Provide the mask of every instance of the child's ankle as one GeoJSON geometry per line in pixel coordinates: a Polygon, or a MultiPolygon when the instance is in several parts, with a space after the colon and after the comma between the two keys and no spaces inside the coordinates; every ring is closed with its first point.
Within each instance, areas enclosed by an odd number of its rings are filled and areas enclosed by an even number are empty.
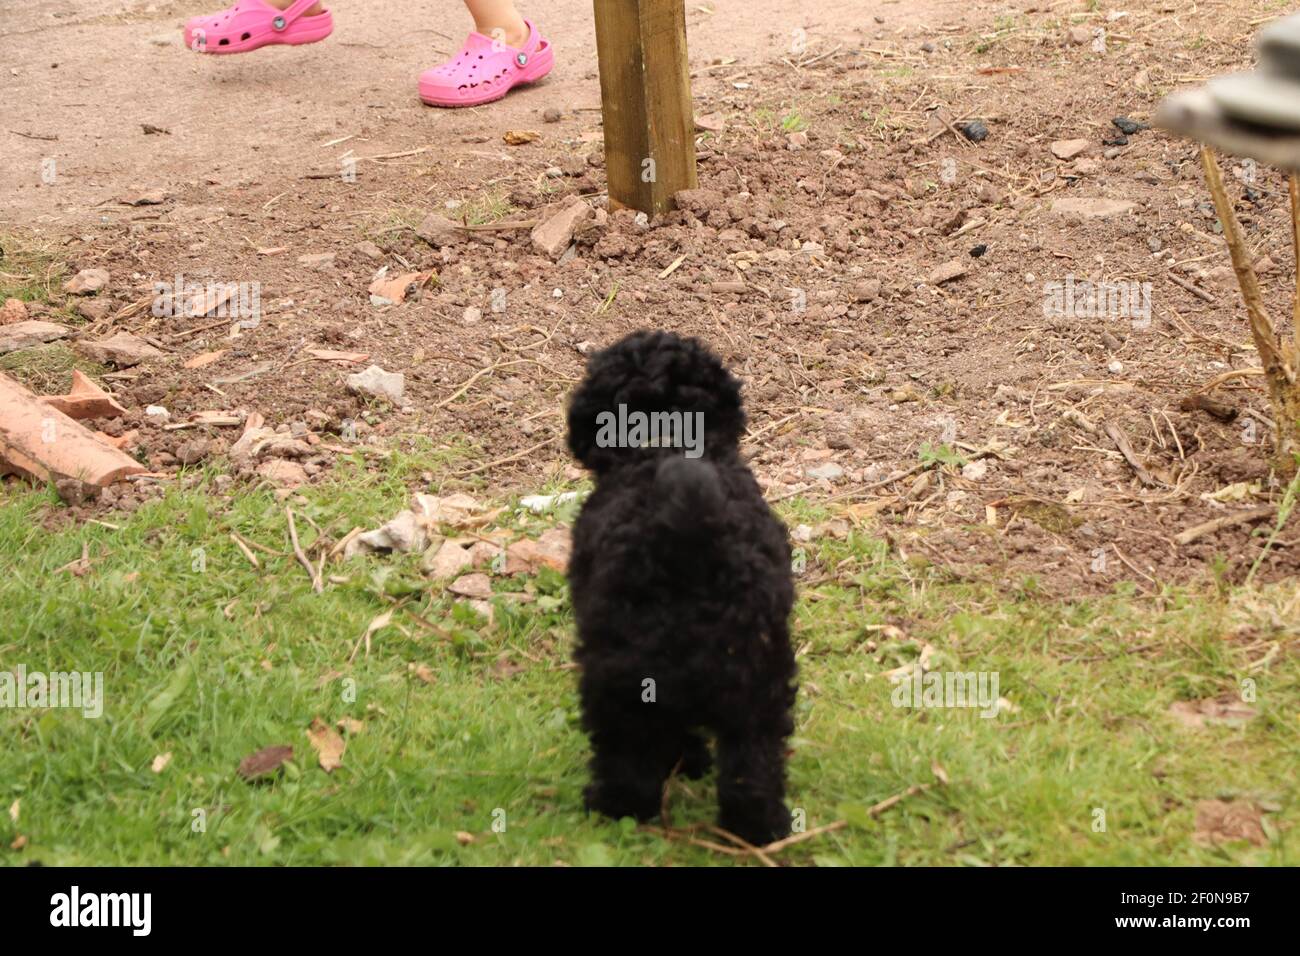
{"type": "MultiPolygon", "coordinates": [[[[286,10],[295,0],[267,0],[268,3],[278,9],[286,10]]],[[[324,12],[323,3],[319,2],[308,9],[303,16],[313,16],[318,15],[324,12]]]]}
{"type": "Polygon", "coordinates": [[[493,39],[498,39],[507,46],[514,48],[521,48],[525,46],[530,36],[530,30],[526,23],[520,18],[517,23],[509,24],[476,25],[476,30],[480,33],[493,39]]]}

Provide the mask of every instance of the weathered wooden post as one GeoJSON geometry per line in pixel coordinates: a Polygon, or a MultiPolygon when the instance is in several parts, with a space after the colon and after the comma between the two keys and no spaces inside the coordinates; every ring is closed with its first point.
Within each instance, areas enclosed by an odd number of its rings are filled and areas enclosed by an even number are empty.
{"type": "Polygon", "coordinates": [[[630,207],[652,215],[670,209],[676,191],[697,187],[694,123],[687,54],[684,0],[594,0],[610,209],[630,207]]]}

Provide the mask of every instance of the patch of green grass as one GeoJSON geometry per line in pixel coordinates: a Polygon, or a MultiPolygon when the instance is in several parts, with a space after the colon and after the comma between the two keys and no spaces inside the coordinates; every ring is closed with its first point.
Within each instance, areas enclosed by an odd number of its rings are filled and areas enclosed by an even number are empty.
{"type": "Polygon", "coordinates": [[[66,276],[66,269],[61,256],[47,244],[43,245],[31,239],[21,239],[11,236],[0,236],[0,302],[11,297],[27,302],[48,302],[53,298],[61,297],[60,288],[66,276]]]}
{"type": "Polygon", "coordinates": [[[808,123],[798,110],[791,110],[784,115],[781,119],[780,126],[782,131],[788,133],[804,131],[808,128],[808,123]]]}
{"type": "Polygon", "coordinates": [[[106,368],[78,354],[63,343],[54,343],[20,350],[0,356],[0,370],[21,382],[37,394],[63,394],[70,388],[73,369],[78,369],[93,379],[97,379],[106,372],[106,368]]]}
{"type": "MultiPolygon", "coordinates": [[[[734,859],[582,812],[587,745],[577,725],[572,617],[564,578],[556,573],[494,580],[497,591],[529,594],[530,604],[499,596],[492,624],[429,585],[416,555],[357,558],[327,567],[324,593],[316,594],[289,549],[283,504],[267,491],[226,499],[179,489],[127,516],[50,531],[48,494],[9,485],[0,504],[0,552],[10,559],[0,587],[0,668],[104,673],[105,703],[98,720],[69,709],[0,709],[0,806],[19,805],[17,825],[0,813],[0,862],[58,864],[732,864],[734,859]],[[364,721],[333,774],[320,769],[306,735],[313,718],[364,721]],[[246,783],[235,772],[244,756],[278,743],[294,746],[293,762],[267,783],[246,783]],[[389,611],[392,619],[372,634],[373,652],[347,658],[372,622],[389,611]],[[236,547],[231,532],[266,546],[255,570],[236,547]],[[82,577],[56,570],[81,557],[85,547],[91,567],[82,577]],[[163,753],[171,760],[158,774],[149,765],[163,753]],[[30,842],[20,851],[6,849],[21,833],[30,842]]],[[[1294,584],[1210,595],[1173,589],[1150,599],[1125,594],[1071,601],[1049,600],[1031,585],[967,579],[921,556],[903,558],[882,538],[856,529],[841,539],[818,533],[809,544],[793,626],[801,673],[788,802],[808,830],[844,819],[850,824],[787,849],[781,859],[794,864],[1295,864],[1300,820],[1294,772],[1300,757],[1300,661],[1294,584]],[[987,719],[974,710],[896,707],[884,672],[928,656],[930,669],[994,674],[1009,707],[987,719]],[[1198,800],[1249,799],[1263,808],[1268,845],[1203,846],[1193,840],[1198,800]],[[1255,681],[1257,716],[1240,727],[1181,728],[1167,712],[1174,701],[1240,694],[1245,678],[1255,681]],[[926,788],[873,817],[871,805],[917,786],[926,788]]],[[[377,470],[346,466],[294,505],[304,548],[312,549],[318,528],[332,539],[391,518],[422,471],[447,466],[462,446],[411,447],[377,470]]],[[[673,825],[709,824],[716,810],[713,779],[672,785],[673,825]]],[[[796,500],[780,506],[788,523],[816,526],[836,515],[828,506],[796,500]]],[[[557,519],[519,513],[510,503],[496,523],[536,534],[557,519]]]]}

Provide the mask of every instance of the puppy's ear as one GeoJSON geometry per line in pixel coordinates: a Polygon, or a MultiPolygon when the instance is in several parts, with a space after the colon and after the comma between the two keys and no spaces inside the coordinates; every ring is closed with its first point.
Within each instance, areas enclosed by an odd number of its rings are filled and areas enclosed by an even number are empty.
{"type": "Polygon", "coordinates": [[[601,428],[600,416],[605,412],[616,411],[620,393],[635,374],[635,368],[630,358],[635,352],[634,338],[642,333],[636,333],[613,346],[596,353],[589,359],[585,378],[571,399],[567,417],[568,429],[568,444],[572,454],[586,468],[597,473],[604,472],[617,461],[617,455],[627,455],[626,450],[600,447],[596,441],[601,428]]]}

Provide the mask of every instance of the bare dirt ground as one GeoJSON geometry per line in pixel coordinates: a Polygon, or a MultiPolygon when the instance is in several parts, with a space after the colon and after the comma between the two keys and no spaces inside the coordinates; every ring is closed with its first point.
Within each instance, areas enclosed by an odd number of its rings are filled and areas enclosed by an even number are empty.
{"type": "MultiPolygon", "coordinates": [[[[1174,537],[1189,526],[1275,500],[1267,401],[1254,377],[1235,377],[1213,391],[1218,418],[1186,400],[1218,375],[1258,364],[1193,146],[1145,128],[1123,137],[1112,119],[1147,120],[1161,96],[1180,85],[1249,65],[1257,23],[1286,10],[1269,3],[806,3],[716,0],[687,3],[699,137],[701,190],[673,214],[645,224],[622,212],[594,220],[560,265],[535,253],[524,229],[479,230],[429,242],[416,229],[431,211],[475,226],[535,220],[569,194],[604,207],[599,96],[589,4],[540,0],[525,7],[555,41],[560,65],[548,81],[480,111],[430,111],[415,99],[414,75],[460,45],[463,11],[448,2],[429,20],[407,26],[396,3],[339,4],[337,33],[322,45],[202,59],[179,46],[179,23],[199,5],[127,3],[101,13],[67,1],[0,5],[3,234],[53,247],[67,273],[94,266],[110,271],[107,313],[70,319],[56,282],[53,313],[89,339],[130,330],[168,353],[163,360],[107,374],[151,468],[175,470],[180,444],[201,438],[218,458],[239,433],[228,427],[167,430],[142,415],[147,404],[165,405],[176,424],[201,411],[254,412],[337,445],[344,421],[355,421],[369,447],[417,434],[476,446],[439,483],[527,491],[573,474],[563,450],[563,403],[589,351],[641,326],[695,333],[715,345],[746,383],[752,463],[773,500],[809,497],[961,576],[1034,577],[1059,594],[1245,574],[1263,542],[1243,523],[1180,545],[1174,537]],[[187,280],[260,283],[263,320],[252,330],[208,317],[153,317],[154,283],[187,280]],[[1127,315],[1045,315],[1049,284],[1074,281],[1150,284],[1150,322],[1127,315]],[[352,351],[407,378],[405,410],[363,404],[343,386],[353,368],[309,357],[313,347],[352,351]],[[379,267],[437,273],[427,288],[399,306],[375,307],[366,291],[379,267]],[[1127,439],[1142,474],[1119,451],[1107,425],[1127,439]],[[974,143],[957,127],[980,120],[989,136],[974,143]],[[1069,160],[1054,155],[1053,143],[1086,140],[1069,160]],[[535,141],[511,147],[503,133],[536,131],[535,141]],[[46,158],[58,164],[54,186],[40,180],[46,158]],[[339,172],[356,159],[355,183],[339,172]]],[[[1235,194],[1275,317],[1289,315],[1292,266],[1284,180],[1270,171],[1230,163],[1235,194]]],[[[1296,552],[1285,531],[1262,575],[1293,574],[1296,552]]],[[[333,453],[320,448],[306,462],[313,477],[328,471],[333,453]]]]}

